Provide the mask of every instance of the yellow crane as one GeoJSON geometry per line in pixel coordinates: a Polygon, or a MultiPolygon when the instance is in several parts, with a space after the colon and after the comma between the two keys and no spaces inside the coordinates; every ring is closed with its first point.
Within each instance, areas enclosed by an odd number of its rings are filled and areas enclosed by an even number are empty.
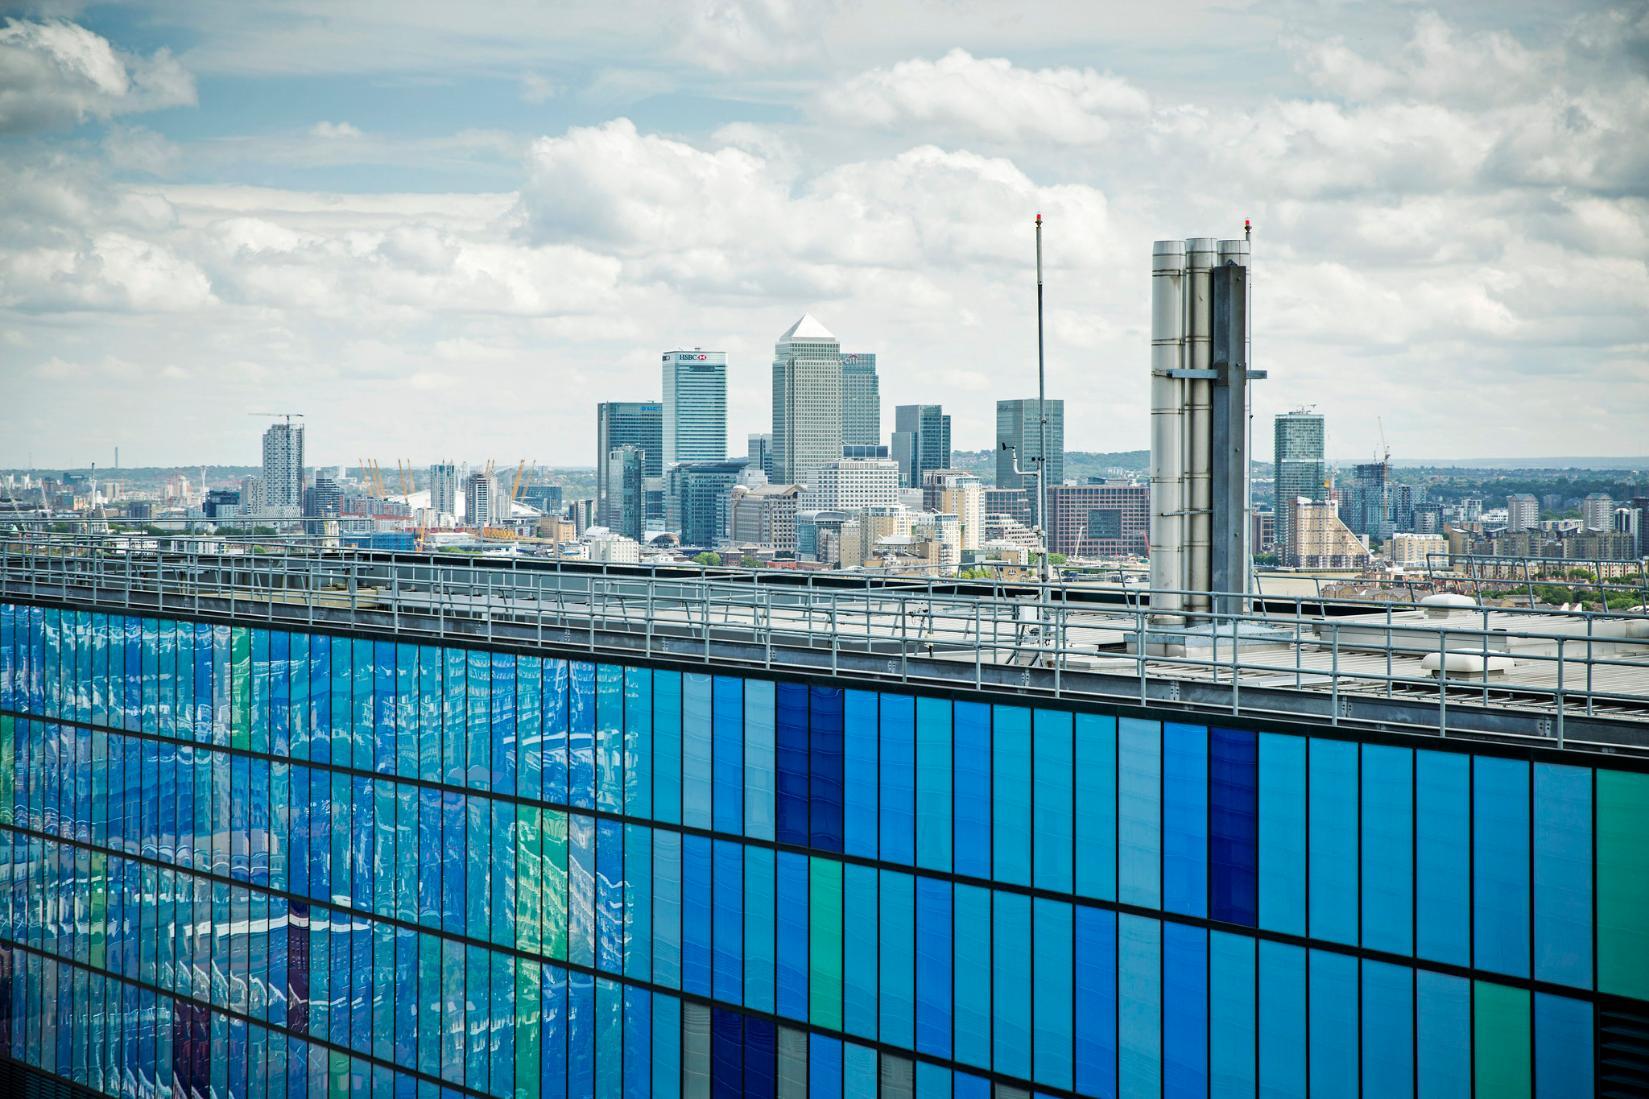
{"type": "Polygon", "coordinates": [[[518,501],[524,487],[524,472],[527,461],[524,457],[519,463],[513,479],[509,498],[512,505],[518,501]]]}

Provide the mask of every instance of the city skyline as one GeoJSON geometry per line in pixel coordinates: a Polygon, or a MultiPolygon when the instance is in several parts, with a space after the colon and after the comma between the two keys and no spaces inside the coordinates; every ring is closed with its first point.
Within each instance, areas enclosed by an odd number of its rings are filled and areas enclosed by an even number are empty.
{"type": "Polygon", "coordinates": [[[304,408],[324,465],[375,452],[426,461],[489,447],[548,463],[584,465],[595,446],[589,404],[654,395],[658,347],[716,346],[728,352],[730,430],[762,428],[770,335],[807,310],[881,355],[884,405],[943,401],[963,443],[989,440],[994,400],[1023,391],[1034,369],[1030,217],[1047,216],[1049,393],[1072,403],[1072,450],[1143,448],[1143,279],[1133,258],[1162,231],[1190,223],[1229,233],[1251,216],[1266,338],[1254,358],[1280,382],[1255,396],[1258,423],[1305,397],[1337,424],[1329,455],[1373,454],[1379,434],[1361,413],[1370,401],[1405,410],[1386,424],[1394,453],[1426,456],[1628,454],[1648,411],[1644,250],[1642,76],[1629,61],[1646,28],[1635,9],[1360,10],[1353,27],[1312,12],[1283,17],[1184,8],[1091,24],[1045,4],[1014,19],[915,5],[890,21],[804,5],[728,6],[726,20],[685,8],[621,51],[584,17],[551,28],[529,16],[502,35],[485,18],[439,12],[386,32],[355,13],[334,14],[326,36],[283,23],[275,7],[245,7],[232,22],[208,7],[49,9],[21,5],[0,38],[0,70],[17,76],[0,128],[7,155],[0,171],[0,379],[13,384],[0,467],[102,465],[119,445],[129,466],[256,460],[232,420],[262,408],[304,408]],[[1251,60],[1240,79],[1182,64],[1216,46],[1251,60]],[[790,47],[803,29],[832,63],[798,74],[790,47]],[[476,380],[521,399],[507,408],[465,397],[476,380]],[[1212,173],[1227,183],[1212,190],[1168,182],[1212,173]],[[110,83],[67,61],[83,55],[105,65],[110,83]],[[1057,47],[1040,41],[1053,21],[1071,32],[1057,47]]]}

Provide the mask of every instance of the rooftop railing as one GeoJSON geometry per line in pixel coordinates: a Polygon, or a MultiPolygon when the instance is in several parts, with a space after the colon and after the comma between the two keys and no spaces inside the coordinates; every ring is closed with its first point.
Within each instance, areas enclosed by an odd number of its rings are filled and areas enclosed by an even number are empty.
{"type": "Polygon", "coordinates": [[[280,627],[387,631],[404,640],[526,646],[696,666],[827,675],[884,684],[1011,691],[1022,696],[1171,706],[1212,715],[1307,718],[1324,723],[1430,734],[1521,739],[1564,747],[1649,752],[1649,615],[1448,606],[1313,597],[1234,596],[1209,610],[1154,617],[1147,589],[1123,586],[969,584],[934,578],[846,581],[839,575],[788,576],[782,584],[766,574],[322,548],[265,539],[24,534],[0,537],[0,596],[132,613],[219,617],[280,627]]]}

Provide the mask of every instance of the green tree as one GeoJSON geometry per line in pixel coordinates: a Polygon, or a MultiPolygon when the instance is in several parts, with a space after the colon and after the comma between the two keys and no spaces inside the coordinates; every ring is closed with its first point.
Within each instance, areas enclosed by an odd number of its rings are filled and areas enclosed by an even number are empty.
{"type": "Polygon", "coordinates": [[[720,554],[712,551],[707,551],[697,554],[693,559],[694,562],[702,566],[709,567],[719,567],[722,563],[722,559],[720,554]]]}

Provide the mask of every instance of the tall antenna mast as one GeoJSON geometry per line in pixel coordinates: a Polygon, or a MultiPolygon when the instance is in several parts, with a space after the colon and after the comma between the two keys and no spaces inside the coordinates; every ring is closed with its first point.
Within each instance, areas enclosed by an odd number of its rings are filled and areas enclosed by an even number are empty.
{"type": "Polygon", "coordinates": [[[1043,303],[1044,296],[1042,266],[1042,217],[1038,212],[1035,219],[1036,261],[1039,443],[1037,463],[1038,473],[1038,522],[1044,542],[1040,574],[1044,601],[1048,598],[1047,586],[1051,580],[1051,533],[1047,517],[1048,486],[1047,482],[1048,420],[1045,392],[1045,369],[1043,303]]]}

